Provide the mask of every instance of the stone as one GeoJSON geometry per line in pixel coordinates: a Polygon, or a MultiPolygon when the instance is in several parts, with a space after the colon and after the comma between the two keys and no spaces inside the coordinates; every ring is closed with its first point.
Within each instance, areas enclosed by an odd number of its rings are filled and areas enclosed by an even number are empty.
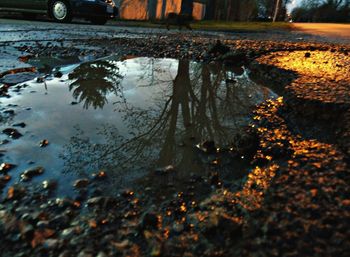
{"type": "Polygon", "coordinates": [[[79,257],[93,257],[93,255],[91,251],[87,249],[83,250],[76,256],[79,257]]]}
{"type": "Polygon", "coordinates": [[[0,82],[9,85],[14,85],[28,81],[33,79],[39,74],[32,72],[22,72],[20,73],[10,74],[6,75],[0,79],[0,82]]]}
{"type": "Polygon", "coordinates": [[[101,252],[98,253],[96,257],[108,257],[106,253],[105,255],[105,253],[101,251],[101,252]]]}
{"type": "Polygon", "coordinates": [[[75,188],[84,188],[88,186],[89,184],[89,180],[87,179],[78,179],[80,180],[76,180],[73,185],[75,188]]]}
{"type": "Polygon", "coordinates": [[[23,136],[19,131],[18,133],[18,130],[11,128],[7,128],[2,131],[2,132],[11,138],[16,139],[17,139],[23,136]]]}
{"type": "Polygon", "coordinates": [[[26,193],[26,189],[23,187],[19,185],[14,185],[9,188],[7,194],[7,199],[13,200],[17,200],[23,197],[26,193]]]}
{"type": "Polygon", "coordinates": [[[57,181],[53,180],[46,180],[42,182],[43,188],[50,191],[55,190],[57,187],[57,181]]]}
{"type": "Polygon", "coordinates": [[[204,152],[208,154],[213,154],[217,153],[217,148],[214,141],[209,140],[202,142],[203,143],[197,145],[197,148],[204,152]]]}
{"type": "Polygon", "coordinates": [[[46,239],[44,243],[43,244],[44,248],[53,249],[58,247],[60,242],[58,239],[46,239]]]}
{"type": "Polygon", "coordinates": [[[0,173],[6,174],[15,167],[16,167],[16,165],[8,163],[2,163],[0,166],[0,173]]]}
{"type": "Polygon", "coordinates": [[[23,122],[19,123],[17,123],[12,125],[12,126],[17,127],[21,127],[22,128],[26,127],[26,124],[23,122]]]}
{"type": "Polygon", "coordinates": [[[25,170],[21,175],[22,182],[23,181],[27,181],[31,180],[34,176],[36,176],[40,175],[44,173],[44,168],[39,166],[40,167],[37,167],[25,170]]]}
{"type": "Polygon", "coordinates": [[[61,236],[63,239],[67,239],[68,240],[74,236],[76,231],[75,227],[71,227],[71,228],[64,229],[61,234],[61,236]]]}
{"type": "Polygon", "coordinates": [[[49,143],[49,142],[47,139],[43,139],[45,140],[41,140],[39,143],[39,146],[42,147],[46,147],[49,143]]]}
{"type": "Polygon", "coordinates": [[[158,168],[155,170],[156,174],[161,175],[169,174],[174,172],[175,170],[174,166],[173,165],[169,165],[164,167],[158,168]]]}
{"type": "Polygon", "coordinates": [[[217,56],[218,55],[223,55],[229,52],[230,51],[230,47],[227,46],[223,44],[222,43],[220,40],[217,40],[215,45],[211,47],[210,51],[209,49],[209,54],[212,54],[217,56]]]}
{"type": "Polygon", "coordinates": [[[27,240],[31,239],[34,233],[34,227],[32,225],[28,224],[27,224],[21,227],[21,235],[23,239],[27,240]]]}
{"type": "Polygon", "coordinates": [[[148,212],[144,214],[142,218],[142,229],[154,229],[154,230],[158,229],[158,228],[160,224],[160,220],[157,214],[158,213],[152,212],[148,212]]]}

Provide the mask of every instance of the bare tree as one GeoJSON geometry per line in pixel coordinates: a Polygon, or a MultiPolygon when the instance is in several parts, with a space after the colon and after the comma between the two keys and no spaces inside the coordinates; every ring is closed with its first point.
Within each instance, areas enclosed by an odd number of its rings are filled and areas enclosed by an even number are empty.
{"type": "Polygon", "coordinates": [[[193,11],[193,2],[195,1],[191,0],[182,0],[181,5],[181,9],[180,13],[183,14],[185,14],[192,15],[193,11]]]}
{"type": "Polygon", "coordinates": [[[281,0],[277,0],[276,2],[274,14],[273,18],[273,22],[276,22],[278,15],[278,13],[280,9],[281,0]]]}
{"type": "Polygon", "coordinates": [[[147,7],[148,19],[152,20],[156,19],[157,13],[157,7],[158,1],[156,0],[148,0],[147,3],[147,7]]]}
{"type": "Polygon", "coordinates": [[[166,16],[166,10],[167,4],[167,0],[162,0],[162,4],[161,15],[161,19],[164,19],[166,16]]]}

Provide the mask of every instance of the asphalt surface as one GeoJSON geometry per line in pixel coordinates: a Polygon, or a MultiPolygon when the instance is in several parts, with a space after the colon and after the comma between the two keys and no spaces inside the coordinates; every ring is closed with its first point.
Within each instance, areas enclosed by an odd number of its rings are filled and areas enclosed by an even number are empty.
{"type": "MultiPolygon", "coordinates": [[[[18,47],[31,44],[35,46],[36,43],[58,44],[69,47],[72,42],[76,45],[79,40],[101,39],[105,40],[119,38],[146,38],[180,34],[207,37],[215,39],[240,39],[263,40],[283,42],[318,42],[348,44],[350,43],[350,25],[322,24],[295,24],[296,30],[292,31],[265,31],[250,33],[225,32],[213,31],[196,31],[190,32],[186,30],[180,31],[176,29],[168,31],[161,25],[155,28],[122,26],[118,21],[111,21],[103,26],[96,26],[81,20],[78,20],[71,24],[60,24],[52,22],[43,17],[35,21],[29,20],[23,20],[20,16],[13,18],[6,16],[1,16],[0,21],[0,74],[11,69],[28,67],[28,65],[17,60],[24,53],[18,52],[18,47]]],[[[93,48],[96,46],[92,45],[89,47],[93,48]]]]}
{"type": "Polygon", "coordinates": [[[350,24],[342,24],[320,23],[296,23],[292,25],[298,30],[304,33],[309,34],[325,37],[334,38],[345,39],[350,40],[350,24]]]}

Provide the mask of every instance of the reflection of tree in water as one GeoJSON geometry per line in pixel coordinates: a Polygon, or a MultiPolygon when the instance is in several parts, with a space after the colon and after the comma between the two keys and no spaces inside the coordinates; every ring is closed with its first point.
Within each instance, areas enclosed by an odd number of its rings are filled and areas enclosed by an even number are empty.
{"type": "MultiPolygon", "coordinates": [[[[205,140],[213,140],[221,145],[232,146],[243,133],[243,128],[249,121],[248,116],[253,105],[271,96],[270,91],[255,84],[248,79],[244,72],[237,76],[232,69],[230,70],[220,65],[202,65],[183,60],[179,60],[177,75],[173,81],[168,81],[168,85],[151,100],[155,103],[149,108],[145,108],[133,106],[127,103],[117,107],[122,114],[125,123],[129,129],[131,135],[122,135],[118,134],[116,127],[105,127],[101,133],[106,137],[105,144],[96,145],[87,138],[83,140],[78,137],[72,143],[79,148],[83,149],[84,159],[94,169],[106,168],[111,170],[120,178],[123,171],[124,176],[130,172],[155,170],[154,168],[172,164],[176,166],[177,174],[177,179],[186,178],[191,172],[198,173],[206,169],[194,146],[198,142],[205,140]]],[[[157,87],[157,79],[150,78],[151,83],[148,88],[157,87]]],[[[74,158],[70,154],[68,165],[74,164],[74,158]]],[[[74,148],[74,156],[78,155],[79,149],[74,148]]],[[[82,164],[77,160],[76,164],[82,164]]]]}
{"type": "Polygon", "coordinates": [[[110,61],[100,61],[92,63],[85,63],[81,65],[77,68],[69,75],[69,79],[74,80],[74,81],[69,87],[70,90],[73,91],[73,96],[79,103],[83,102],[84,109],[88,109],[89,106],[93,106],[94,109],[101,108],[108,103],[107,96],[109,93],[113,93],[117,95],[122,96],[122,91],[120,87],[120,81],[122,80],[122,76],[119,74],[119,70],[117,66],[116,62],[110,61]]]}

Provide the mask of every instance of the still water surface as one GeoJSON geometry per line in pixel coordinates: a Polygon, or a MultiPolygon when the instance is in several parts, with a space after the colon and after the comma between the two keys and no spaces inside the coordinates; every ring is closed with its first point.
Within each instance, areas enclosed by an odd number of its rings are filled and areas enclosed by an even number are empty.
{"type": "MultiPolygon", "coordinates": [[[[33,180],[39,182],[45,179],[56,179],[60,182],[59,193],[71,193],[71,182],[77,177],[88,176],[93,172],[104,170],[110,175],[110,187],[116,190],[135,185],[146,187],[144,180],[167,185],[157,174],[156,170],[172,164],[176,170],[171,184],[181,187],[181,182],[194,174],[201,175],[208,171],[210,164],[216,157],[201,153],[196,145],[207,140],[213,140],[217,147],[234,148],[244,132],[244,128],[251,122],[250,113],[255,105],[276,95],[268,88],[258,85],[249,79],[247,70],[242,67],[226,67],[222,64],[203,64],[182,60],[169,59],[137,58],[121,61],[116,57],[110,57],[102,60],[73,65],[63,66],[57,69],[63,74],[60,78],[48,78],[45,83],[30,81],[18,92],[11,92],[11,98],[1,100],[2,111],[12,109],[16,114],[1,126],[1,130],[10,127],[14,124],[24,122],[26,127],[17,129],[24,135],[20,139],[12,140],[0,148],[6,151],[3,161],[18,165],[12,174],[18,174],[13,181],[19,180],[19,173],[29,167],[38,166],[45,166],[45,174],[33,180]],[[44,139],[50,140],[46,148],[39,148],[39,142],[44,139]]],[[[239,178],[246,174],[243,170],[247,164],[227,155],[218,167],[222,177],[228,181],[239,178]]],[[[6,135],[1,135],[1,139],[8,139],[6,135]]]]}

